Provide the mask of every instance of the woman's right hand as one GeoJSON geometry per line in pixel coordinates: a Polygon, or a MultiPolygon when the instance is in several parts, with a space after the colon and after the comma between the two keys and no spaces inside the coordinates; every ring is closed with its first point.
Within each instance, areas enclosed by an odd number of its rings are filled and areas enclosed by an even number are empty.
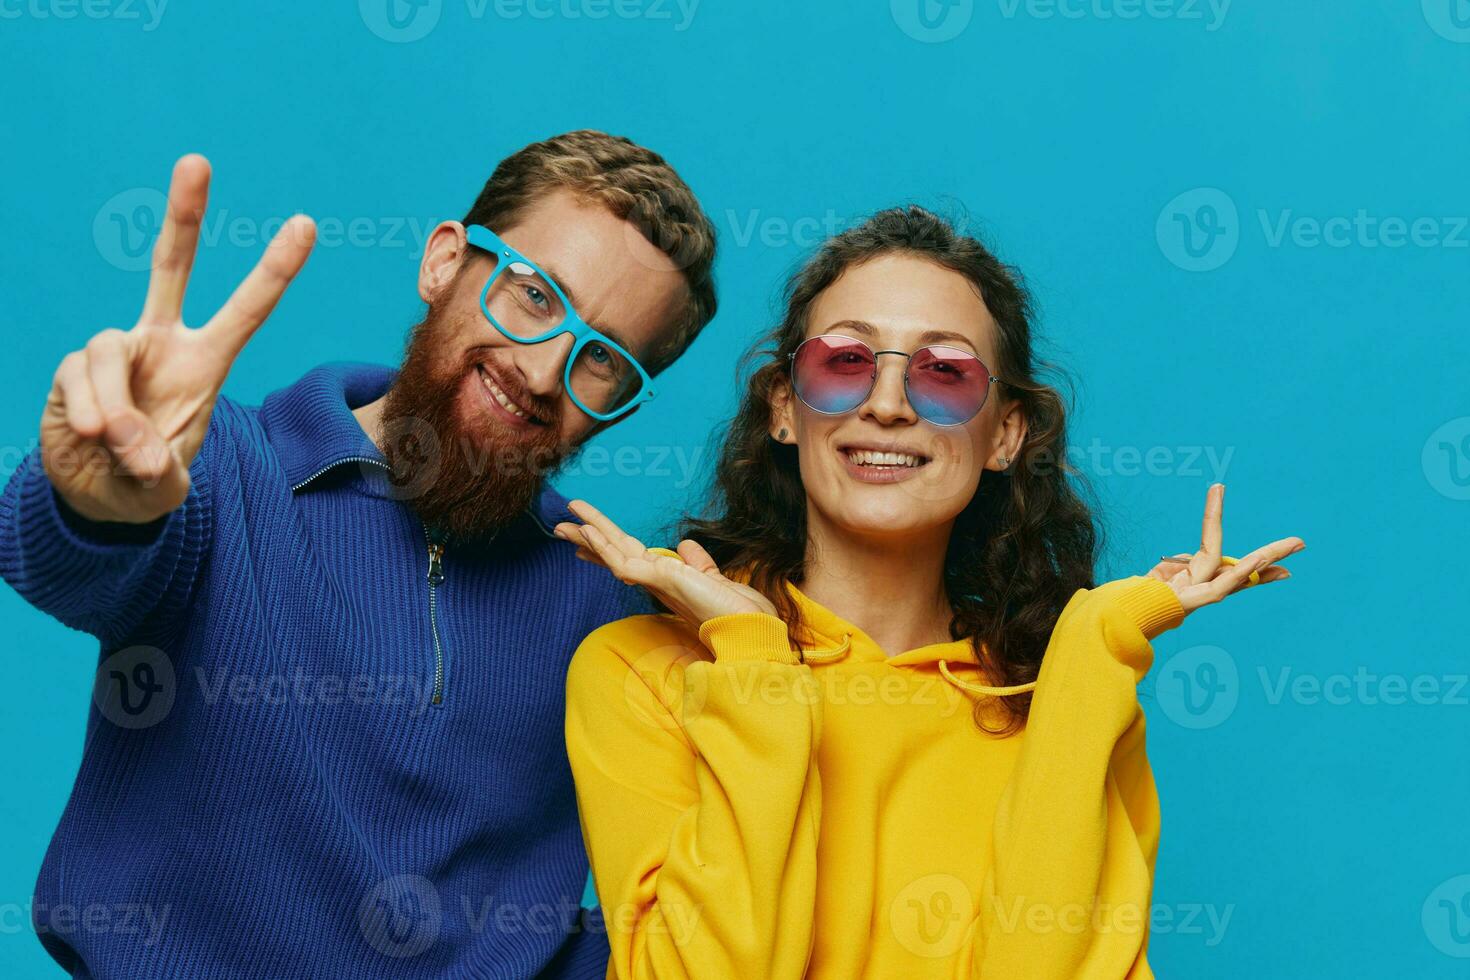
{"type": "Polygon", "coordinates": [[[725,577],[705,548],[689,539],[680,542],[677,551],[679,558],[651,551],[587,502],[575,499],[568,507],[585,524],[559,523],[554,530],[557,537],[578,545],[577,557],[603,565],[623,582],[642,587],[697,630],[705,622],[720,616],[751,612],[777,615],[773,603],[759,591],[725,577]]]}

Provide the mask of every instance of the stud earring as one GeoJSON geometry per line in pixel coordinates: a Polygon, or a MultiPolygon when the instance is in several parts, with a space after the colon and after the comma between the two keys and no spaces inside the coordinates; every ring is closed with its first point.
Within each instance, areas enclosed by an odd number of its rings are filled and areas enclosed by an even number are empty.
{"type": "Polygon", "coordinates": [[[1003,469],[1008,469],[1010,462],[1010,458],[1003,456],[998,457],[998,462],[1003,469]]]}
{"type": "Polygon", "coordinates": [[[778,441],[785,441],[787,434],[787,428],[780,428],[779,432],[777,437],[778,441]]]}

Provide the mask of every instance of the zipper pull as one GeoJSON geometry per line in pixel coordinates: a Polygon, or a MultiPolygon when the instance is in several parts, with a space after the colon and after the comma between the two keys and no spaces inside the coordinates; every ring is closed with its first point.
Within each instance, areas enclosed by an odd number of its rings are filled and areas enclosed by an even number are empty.
{"type": "Polygon", "coordinates": [[[448,534],[437,528],[427,528],[428,548],[428,565],[427,580],[431,587],[436,587],[442,584],[445,578],[442,565],[442,559],[445,551],[448,534]]]}

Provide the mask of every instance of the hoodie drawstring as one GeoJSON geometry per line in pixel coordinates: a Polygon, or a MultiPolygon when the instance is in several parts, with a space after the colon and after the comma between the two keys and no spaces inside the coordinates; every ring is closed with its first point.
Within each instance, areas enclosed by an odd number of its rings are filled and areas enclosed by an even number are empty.
{"type": "Polygon", "coordinates": [[[806,651],[801,651],[801,659],[803,663],[813,663],[820,664],[830,662],[839,659],[847,654],[851,646],[852,634],[846,633],[841,643],[837,646],[826,650],[806,651]]]}
{"type": "Polygon", "coordinates": [[[973,684],[962,680],[957,677],[949,670],[947,661],[939,660],[939,669],[943,677],[952,684],[961,689],[976,695],[1000,697],[1015,695],[1033,691],[1038,684],[1034,681],[1023,684],[1005,687],[973,684]]]}

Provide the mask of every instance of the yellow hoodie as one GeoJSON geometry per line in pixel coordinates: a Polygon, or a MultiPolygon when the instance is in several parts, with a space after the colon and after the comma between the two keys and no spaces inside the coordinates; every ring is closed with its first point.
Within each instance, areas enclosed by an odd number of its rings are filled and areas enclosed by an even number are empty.
{"type": "Polygon", "coordinates": [[[1160,815],[1135,688],[1152,663],[1151,639],[1182,621],[1184,612],[1172,588],[1137,575],[1076,592],[1058,619],[1039,674],[1026,728],[1002,739],[978,730],[971,706],[987,698],[970,641],[933,644],[888,657],[863,631],[791,588],[806,626],[799,653],[791,649],[781,620],[758,612],[718,617],[695,632],[673,616],[638,616],[607,625],[586,638],[569,668],[566,734],[585,837],[612,951],[608,977],[719,980],[994,978],[1151,978],[1145,952],[1160,815]]]}

